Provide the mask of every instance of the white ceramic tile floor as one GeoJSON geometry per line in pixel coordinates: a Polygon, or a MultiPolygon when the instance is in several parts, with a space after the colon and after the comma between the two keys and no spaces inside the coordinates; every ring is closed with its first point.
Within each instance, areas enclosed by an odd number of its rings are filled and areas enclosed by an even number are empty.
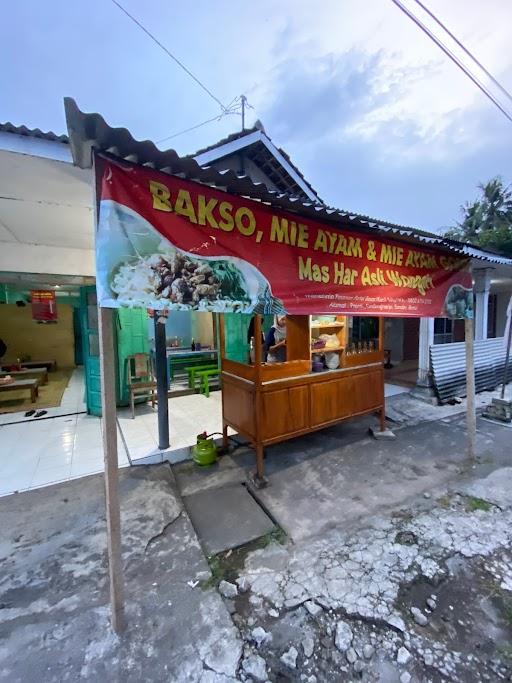
{"type": "MultiPolygon", "coordinates": [[[[221,391],[213,391],[208,398],[199,394],[194,394],[176,397],[169,399],[170,448],[166,453],[165,457],[173,461],[173,452],[180,453],[178,457],[182,459],[182,449],[186,449],[196,443],[197,434],[203,431],[210,433],[222,431],[221,391]]],[[[153,411],[149,405],[143,405],[136,407],[135,416],[132,420],[130,409],[118,409],[118,425],[122,433],[130,458],[132,462],[160,453],[158,449],[158,431],[157,410],[153,411]]]]}
{"type": "MultiPolygon", "coordinates": [[[[100,472],[104,470],[101,430],[101,419],[84,413],[84,381],[81,369],[74,372],[64,395],[60,408],[49,409],[49,415],[54,410],[57,416],[37,420],[25,418],[23,414],[10,414],[12,424],[6,424],[4,420],[0,422],[0,496],[40,487],[70,479],[100,472]]],[[[118,429],[118,454],[120,467],[129,466],[129,461],[118,429]]]]}
{"type": "Polygon", "coordinates": [[[410,388],[398,385],[391,384],[389,383],[385,383],[385,398],[404,393],[410,392],[410,388]]]}

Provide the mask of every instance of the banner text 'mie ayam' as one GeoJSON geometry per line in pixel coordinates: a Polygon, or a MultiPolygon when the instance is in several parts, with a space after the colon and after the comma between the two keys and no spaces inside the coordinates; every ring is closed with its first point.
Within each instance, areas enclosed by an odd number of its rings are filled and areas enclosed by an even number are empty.
{"type": "Polygon", "coordinates": [[[257,221],[254,211],[244,203],[236,206],[231,202],[182,188],[172,192],[165,183],[149,180],[149,186],[154,210],[182,216],[192,224],[239,235],[245,238],[253,238],[258,244],[263,240],[288,247],[349,259],[349,261],[337,260],[317,262],[314,256],[297,254],[297,279],[341,286],[392,286],[416,290],[421,296],[434,287],[433,274],[440,270],[448,271],[459,270],[466,264],[467,259],[441,255],[343,232],[339,230],[309,225],[275,214],[264,214],[268,222],[257,221]],[[362,261],[358,267],[357,260],[362,261]]]}

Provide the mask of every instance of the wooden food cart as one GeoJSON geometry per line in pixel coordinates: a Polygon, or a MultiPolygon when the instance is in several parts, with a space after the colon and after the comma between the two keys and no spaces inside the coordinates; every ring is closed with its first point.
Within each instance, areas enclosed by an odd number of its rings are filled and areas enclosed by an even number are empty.
{"type": "Polygon", "coordinates": [[[221,373],[224,446],[227,446],[227,428],[231,427],[249,440],[256,452],[256,484],[264,482],[264,447],[329,426],[355,416],[379,412],[381,430],[385,430],[383,350],[383,319],[379,317],[377,337],[372,342],[349,344],[348,317],[336,316],[336,321],[326,322],[316,321],[309,316],[287,316],[287,362],[268,364],[261,361],[261,316],[255,316],[254,336],[255,364],[244,364],[225,357],[225,346],[221,327],[221,373]],[[312,373],[312,356],[328,352],[340,354],[339,368],[312,373]],[[338,338],[338,345],[320,349],[312,347],[319,332],[325,332],[338,338]]]}

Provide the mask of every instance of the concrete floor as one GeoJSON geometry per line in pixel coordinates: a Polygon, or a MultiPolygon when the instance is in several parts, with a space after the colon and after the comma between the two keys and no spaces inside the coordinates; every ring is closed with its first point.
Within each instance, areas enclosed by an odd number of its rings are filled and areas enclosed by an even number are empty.
{"type": "MultiPolygon", "coordinates": [[[[242,651],[241,637],[229,617],[229,607],[214,589],[200,586],[211,575],[175,483],[173,472],[184,495],[204,490],[222,496],[222,486],[245,479],[255,460],[250,450],[241,448],[235,454],[223,457],[216,467],[201,470],[189,463],[130,468],[121,471],[122,526],[128,624],[127,632],[120,641],[109,632],[103,476],[96,475],[0,499],[0,561],[0,677],[15,683],[36,680],[49,683],[82,679],[136,682],[143,680],[211,683],[235,679],[242,651]]],[[[307,549],[314,538],[328,541],[331,531],[348,532],[350,526],[366,526],[376,512],[398,510],[409,503],[429,503],[420,494],[426,490],[440,493],[450,481],[459,484],[475,472],[482,476],[496,468],[511,464],[510,428],[478,420],[479,463],[474,470],[465,466],[463,417],[459,415],[398,430],[396,442],[374,442],[365,435],[375,418],[363,418],[267,449],[266,467],[271,485],[256,494],[296,544],[307,549]]]]}
{"type": "MultiPolygon", "coordinates": [[[[404,504],[428,491],[441,487],[459,475],[466,465],[466,440],[464,415],[457,415],[398,429],[395,441],[376,441],[368,435],[368,427],[377,425],[374,417],[358,418],[320,432],[266,448],[265,468],[269,483],[266,488],[254,491],[255,496],[295,542],[322,533],[328,528],[340,525],[347,528],[374,514],[404,504]]],[[[249,472],[254,468],[254,455],[251,449],[242,448],[224,457],[214,467],[201,469],[183,465],[173,466],[183,496],[212,487],[220,489],[230,483],[245,481],[249,472]]],[[[488,461],[501,465],[509,465],[512,459],[509,445],[512,429],[479,418],[477,440],[480,468],[488,461]]]]}
{"type": "Polygon", "coordinates": [[[1,499],[0,514],[3,523],[0,532],[0,679],[14,683],[42,682],[59,683],[81,680],[132,683],[143,681],[212,681],[234,676],[241,651],[241,643],[224,604],[216,591],[199,587],[198,583],[211,575],[188,517],[184,513],[168,465],[123,469],[120,487],[128,628],[121,640],[112,634],[109,625],[108,581],[105,530],[103,476],[96,475],[1,499]],[[206,678],[213,672],[219,679],[206,678]]]}

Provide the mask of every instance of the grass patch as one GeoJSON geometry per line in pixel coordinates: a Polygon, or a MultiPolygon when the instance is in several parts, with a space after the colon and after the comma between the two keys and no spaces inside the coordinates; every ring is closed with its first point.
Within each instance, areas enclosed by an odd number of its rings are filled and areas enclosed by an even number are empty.
{"type": "MultiPolygon", "coordinates": [[[[503,603],[502,614],[504,619],[509,627],[512,627],[512,599],[508,596],[503,598],[503,603]]],[[[511,647],[512,649],[512,644],[511,647]]]]}
{"type": "Polygon", "coordinates": [[[467,511],[472,512],[479,510],[486,512],[489,512],[491,509],[491,504],[485,500],[477,497],[468,496],[465,501],[465,506],[467,511]]]}
{"type": "Polygon", "coordinates": [[[497,647],[497,653],[503,658],[507,660],[512,660],[512,645],[502,645],[497,647]]]}
{"type": "Polygon", "coordinates": [[[274,543],[284,545],[287,537],[284,531],[276,525],[272,530],[263,536],[240,547],[214,555],[207,556],[207,560],[211,573],[211,577],[200,583],[200,587],[205,590],[213,587],[217,587],[222,580],[224,580],[234,583],[244,565],[247,555],[253,551],[265,548],[274,543]]]}
{"type": "Polygon", "coordinates": [[[286,534],[280,527],[276,526],[274,529],[269,532],[255,541],[256,548],[260,549],[265,548],[273,543],[284,545],[286,541],[286,534]]]}

